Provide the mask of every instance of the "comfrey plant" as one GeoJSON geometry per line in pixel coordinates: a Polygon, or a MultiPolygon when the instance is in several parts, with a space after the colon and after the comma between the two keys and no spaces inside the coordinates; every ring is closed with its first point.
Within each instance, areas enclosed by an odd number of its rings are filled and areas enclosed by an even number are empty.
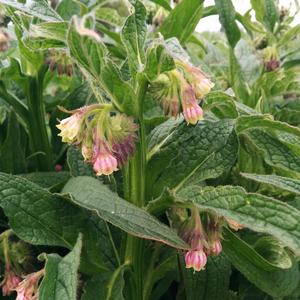
{"type": "Polygon", "coordinates": [[[202,1],[187,0],[177,1],[116,0],[112,1],[52,1],[49,5],[42,1],[20,2],[1,0],[3,13],[1,48],[0,93],[0,221],[0,258],[2,274],[2,294],[21,300],[80,300],[232,299],[298,299],[300,295],[300,214],[299,210],[300,178],[300,146],[299,66],[297,37],[300,32],[299,26],[291,27],[292,18],[285,9],[280,13],[274,1],[250,1],[257,19],[252,22],[249,16],[236,13],[230,0],[216,0],[214,6],[204,7],[202,1]],[[219,14],[224,33],[198,35],[194,32],[199,20],[213,14],[219,14]],[[240,22],[244,29],[238,27],[236,21],[240,22]]]}

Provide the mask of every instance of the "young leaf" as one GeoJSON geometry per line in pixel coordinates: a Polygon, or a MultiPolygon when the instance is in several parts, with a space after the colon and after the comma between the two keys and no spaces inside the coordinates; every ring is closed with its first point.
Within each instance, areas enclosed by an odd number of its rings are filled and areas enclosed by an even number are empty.
{"type": "Polygon", "coordinates": [[[272,198],[257,194],[247,193],[243,188],[239,187],[226,186],[202,188],[198,186],[190,186],[180,191],[175,197],[179,201],[184,201],[192,203],[200,209],[204,209],[211,210],[230,219],[232,219],[255,231],[267,233],[272,235],[289,247],[296,253],[300,255],[300,211],[291,206],[272,198]]]}
{"type": "Polygon", "coordinates": [[[60,299],[69,300],[75,300],[77,295],[78,277],[77,273],[79,267],[81,250],[82,246],[82,237],[80,234],[71,252],[63,258],[56,254],[46,255],[46,261],[45,274],[43,279],[39,288],[39,299],[42,300],[62,300],[60,299]]]}
{"type": "Polygon", "coordinates": [[[295,179],[287,177],[285,177],[274,175],[263,175],[257,174],[241,173],[242,176],[249,179],[253,180],[257,182],[266,184],[271,185],[279,189],[280,189],[296,194],[296,195],[300,195],[300,180],[295,179]]]}
{"type": "Polygon", "coordinates": [[[78,205],[92,211],[96,212],[99,217],[110,223],[135,236],[148,239],[156,240],[177,248],[187,249],[188,245],[182,240],[181,240],[173,230],[160,222],[155,218],[143,209],[139,208],[120,198],[117,194],[110,191],[108,187],[104,185],[96,179],[89,177],[83,176],[70,179],[64,188],[63,192],[72,194],[72,201],[78,205]]]}
{"type": "Polygon", "coordinates": [[[134,7],[134,13],[129,16],[125,22],[124,26],[123,26],[121,38],[124,45],[127,51],[129,65],[131,70],[132,74],[142,71],[145,59],[144,46],[146,38],[147,27],[146,26],[146,10],[143,4],[139,0],[135,0],[134,7]]]}
{"type": "Polygon", "coordinates": [[[188,40],[188,39],[195,29],[201,17],[203,8],[202,5],[204,1],[202,0],[183,0],[171,11],[169,15],[161,26],[158,30],[164,35],[165,39],[171,38],[172,37],[176,37],[179,41],[183,43],[188,40]]]}
{"type": "Polygon", "coordinates": [[[234,48],[237,43],[240,39],[241,38],[241,34],[235,20],[236,16],[235,8],[234,7],[231,0],[215,0],[215,5],[217,9],[219,15],[219,19],[221,24],[224,29],[229,43],[232,48],[234,48]]]}
{"type": "Polygon", "coordinates": [[[20,2],[13,0],[0,0],[0,3],[9,6],[33,16],[45,21],[60,21],[62,20],[60,16],[50,7],[46,1],[42,0],[38,0],[28,1],[24,4],[20,2]]]}
{"type": "Polygon", "coordinates": [[[186,269],[184,262],[182,257],[181,260],[181,265],[183,273],[183,278],[187,300],[211,300],[209,299],[220,300],[227,299],[228,292],[229,286],[229,282],[231,271],[231,264],[224,254],[215,257],[211,256],[208,259],[205,269],[200,272],[195,272],[190,269],[186,269]]]}
{"type": "Polygon", "coordinates": [[[253,262],[261,260],[261,256],[251,247],[246,243],[240,239],[234,234],[228,230],[225,230],[224,234],[224,238],[222,242],[223,248],[226,255],[234,266],[249,280],[262,290],[275,298],[281,298],[290,294],[296,289],[300,278],[298,267],[296,263],[289,269],[282,269],[278,268],[271,271],[265,270],[261,265],[253,262]]]}

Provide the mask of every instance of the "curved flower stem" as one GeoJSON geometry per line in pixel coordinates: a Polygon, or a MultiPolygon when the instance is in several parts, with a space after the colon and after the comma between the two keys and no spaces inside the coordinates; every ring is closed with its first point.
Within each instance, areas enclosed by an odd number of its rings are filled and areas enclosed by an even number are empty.
{"type": "MultiPolygon", "coordinates": [[[[139,125],[139,141],[135,155],[129,163],[125,186],[125,195],[128,201],[139,207],[143,207],[145,203],[145,181],[146,159],[145,129],[143,115],[143,105],[148,83],[142,74],[138,81],[137,100],[136,104],[137,108],[139,125]]],[[[126,243],[125,260],[131,262],[133,271],[134,286],[131,287],[131,300],[135,299],[139,300],[143,299],[143,282],[144,248],[144,240],[128,235],[126,243]]]]}

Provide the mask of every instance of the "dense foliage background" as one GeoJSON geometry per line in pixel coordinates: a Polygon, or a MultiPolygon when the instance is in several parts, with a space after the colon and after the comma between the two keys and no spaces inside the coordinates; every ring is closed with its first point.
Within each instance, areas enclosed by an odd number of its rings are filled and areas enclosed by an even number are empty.
{"type": "Polygon", "coordinates": [[[165,0],[114,0],[108,1],[96,0],[26,1],[0,0],[1,7],[0,54],[0,239],[0,251],[3,299],[15,299],[18,291],[18,300],[33,299],[51,300],[152,299],[244,299],[278,299],[295,300],[300,298],[300,99],[300,25],[292,26],[293,17],[287,8],[278,7],[276,0],[251,0],[252,9],[243,15],[236,12],[230,0],[215,0],[215,6],[204,7],[202,0],[169,1],[165,0]],[[91,165],[83,159],[79,145],[63,143],[56,125],[82,106],[97,104],[113,107],[110,117],[120,114],[132,117],[139,127],[135,153],[121,169],[108,176],[96,176],[91,165]],[[165,88],[164,75],[178,69],[178,62],[184,62],[202,69],[215,86],[200,103],[205,117],[196,124],[187,124],[182,116],[170,117],[163,108],[164,97],[157,101],[157,93],[165,88]],[[185,224],[192,224],[195,211],[209,230],[209,220],[216,218],[223,251],[218,255],[209,255],[205,269],[198,272],[185,268],[184,254],[193,246],[184,237],[185,224]],[[223,32],[194,32],[199,20],[218,14],[223,32]]]}

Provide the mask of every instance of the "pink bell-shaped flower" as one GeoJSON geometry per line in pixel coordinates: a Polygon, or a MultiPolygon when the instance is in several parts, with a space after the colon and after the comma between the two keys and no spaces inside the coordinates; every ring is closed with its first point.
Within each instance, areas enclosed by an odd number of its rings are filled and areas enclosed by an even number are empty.
{"type": "Polygon", "coordinates": [[[200,271],[204,269],[207,262],[207,257],[203,249],[198,249],[200,250],[191,250],[187,252],[185,256],[185,260],[186,268],[193,268],[195,272],[196,271],[200,271]]]}

